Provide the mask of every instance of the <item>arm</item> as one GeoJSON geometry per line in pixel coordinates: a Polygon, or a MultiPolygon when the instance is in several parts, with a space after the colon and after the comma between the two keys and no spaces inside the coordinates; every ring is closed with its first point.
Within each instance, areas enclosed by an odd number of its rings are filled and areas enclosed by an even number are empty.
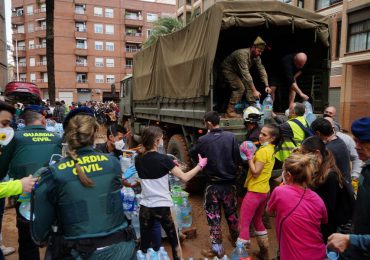
{"type": "Polygon", "coordinates": [[[202,170],[202,168],[198,165],[191,170],[185,173],[177,166],[174,167],[171,171],[171,173],[182,180],[186,182],[193,178],[196,174],[202,170]]]}
{"type": "Polygon", "coordinates": [[[349,234],[351,235],[345,234],[335,233],[330,236],[328,240],[328,247],[340,252],[344,252],[348,247],[350,245],[351,245],[360,249],[366,252],[369,252],[370,244],[370,234],[359,235],[349,234]]]}
{"type": "Polygon", "coordinates": [[[294,77],[294,81],[296,81],[298,77],[302,74],[302,71],[298,71],[294,76],[293,79],[294,77]]]}
{"type": "Polygon", "coordinates": [[[255,162],[254,163],[253,159],[249,159],[248,162],[249,167],[251,171],[253,177],[256,178],[260,175],[262,171],[265,164],[265,163],[257,161],[255,162]]]}
{"type": "Polygon", "coordinates": [[[0,183],[0,198],[8,197],[18,195],[22,193],[22,185],[21,180],[16,180],[14,181],[9,181],[0,183]]]}
{"type": "Polygon", "coordinates": [[[0,179],[2,179],[7,175],[10,163],[13,157],[14,150],[15,146],[15,140],[13,137],[13,140],[6,146],[2,147],[2,149],[0,155],[0,179]]]}
{"type": "MultiPolygon", "coordinates": [[[[360,159],[356,149],[355,150],[355,145],[354,141],[352,145],[352,141],[349,147],[350,157],[350,159],[352,163],[352,169],[351,176],[354,178],[358,179],[360,175],[362,168],[362,163],[360,159]]],[[[352,138],[351,140],[353,141],[352,138]]]]}

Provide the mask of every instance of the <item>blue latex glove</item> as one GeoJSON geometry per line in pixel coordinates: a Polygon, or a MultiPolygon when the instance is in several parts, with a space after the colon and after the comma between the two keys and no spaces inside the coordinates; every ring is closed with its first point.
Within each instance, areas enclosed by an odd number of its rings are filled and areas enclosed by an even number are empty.
{"type": "Polygon", "coordinates": [[[137,174],[137,171],[134,165],[132,166],[131,166],[124,172],[123,177],[124,179],[128,179],[130,178],[136,174],[137,174]]]}

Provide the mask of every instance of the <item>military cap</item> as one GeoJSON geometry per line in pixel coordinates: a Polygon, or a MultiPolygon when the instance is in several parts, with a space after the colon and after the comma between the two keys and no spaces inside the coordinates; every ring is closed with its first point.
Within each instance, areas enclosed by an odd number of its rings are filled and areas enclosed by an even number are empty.
{"type": "Polygon", "coordinates": [[[253,46],[262,50],[264,50],[266,46],[266,44],[263,39],[259,36],[255,39],[255,40],[253,44],[253,46]]]}
{"type": "Polygon", "coordinates": [[[85,106],[81,106],[83,107],[76,108],[70,111],[65,118],[63,124],[63,129],[65,130],[68,125],[69,122],[74,116],[79,115],[86,115],[90,116],[95,117],[94,112],[95,111],[90,108],[85,106]]]}

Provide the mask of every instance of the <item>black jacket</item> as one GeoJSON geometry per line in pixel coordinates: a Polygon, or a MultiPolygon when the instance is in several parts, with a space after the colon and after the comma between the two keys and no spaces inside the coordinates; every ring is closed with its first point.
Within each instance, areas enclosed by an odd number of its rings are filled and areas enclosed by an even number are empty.
{"type": "Polygon", "coordinates": [[[207,183],[212,184],[225,184],[230,183],[234,184],[237,174],[238,166],[240,159],[239,147],[236,139],[233,133],[225,131],[219,128],[212,130],[205,135],[200,137],[195,147],[190,152],[193,158],[197,157],[198,152],[203,157],[208,158],[208,163],[203,171],[207,178],[207,183]]]}

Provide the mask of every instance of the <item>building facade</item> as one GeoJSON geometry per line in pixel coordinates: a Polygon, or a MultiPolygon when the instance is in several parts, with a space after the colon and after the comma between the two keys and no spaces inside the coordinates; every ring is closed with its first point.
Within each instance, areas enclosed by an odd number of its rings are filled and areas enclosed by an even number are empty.
{"type": "Polygon", "coordinates": [[[5,0],[0,0],[0,92],[4,91],[5,86],[8,82],[8,68],[7,63],[8,65],[7,58],[7,45],[6,32],[5,11],[5,0]]]}
{"type": "MultiPolygon", "coordinates": [[[[370,0],[279,0],[279,1],[312,11],[331,18],[331,71],[329,91],[329,104],[334,105],[337,109],[337,119],[345,130],[349,130],[352,122],[359,117],[370,115],[370,7],[370,0]]],[[[196,16],[204,11],[214,4],[218,0],[177,0],[176,14],[178,18],[187,22],[192,16],[196,16]]]]}
{"type": "MultiPolygon", "coordinates": [[[[119,81],[127,75],[132,73],[133,59],[133,54],[141,49],[141,45],[150,34],[153,24],[159,17],[175,15],[175,2],[168,0],[147,1],[135,0],[114,0],[110,1],[86,0],[67,0],[63,1],[55,1],[54,22],[54,45],[56,100],[65,100],[67,104],[73,101],[84,102],[90,100],[103,101],[118,98],[118,93],[113,93],[114,89],[119,90],[119,81]]],[[[22,81],[28,81],[35,82],[42,90],[43,98],[48,99],[48,87],[46,49],[46,9],[45,0],[12,0],[12,18],[15,65],[16,78],[22,81]]]]}

